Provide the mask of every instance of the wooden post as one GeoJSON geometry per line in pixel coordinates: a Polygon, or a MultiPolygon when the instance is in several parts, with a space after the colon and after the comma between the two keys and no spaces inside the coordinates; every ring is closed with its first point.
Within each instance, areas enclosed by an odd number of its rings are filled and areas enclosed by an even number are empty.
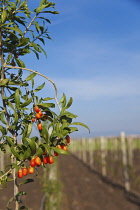
{"type": "Polygon", "coordinates": [[[130,137],[126,140],[128,140],[128,152],[129,164],[132,168],[133,164],[133,141],[132,137],[130,137]]]}
{"type": "Polygon", "coordinates": [[[123,132],[121,132],[121,140],[122,154],[123,167],[124,179],[125,183],[125,187],[126,191],[130,191],[130,183],[129,176],[127,168],[127,164],[128,162],[127,157],[126,142],[125,137],[125,133],[123,132]]]}
{"type": "Polygon", "coordinates": [[[102,175],[105,176],[106,176],[107,173],[106,168],[106,141],[105,137],[101,136],[101,153],[102,167],[102,175]]]}
{"type": "Polygon", "coordinates": [[[86,153],[86,139],[84,138],[82,138],[82,149],[83,157],[83,161],[85,164],[87,160],[86,153]]]}
{"type": "Polygon", "coordinates": [[[94,140],[91,138],[88,139],[89,151],[89,159],[90,167],[93,168],[94,161],[93,156],[94,152],[93,143],[94,140]]]}
{"type": "Polygon", "coordinates": [[[0,171],[4,171],[4,154],[1,150],[0,153],[0,171]]]}
{"type": "Polygon", "coordinates": [[[114,140],[114,158],[116,162],[118,159],[118,139],[116,137],[114,140]]]}
{"type": "Polygon", "coordinates": [[[80,138],[79,143],[79,159],[82,160],[82,140],[80,138]]]}

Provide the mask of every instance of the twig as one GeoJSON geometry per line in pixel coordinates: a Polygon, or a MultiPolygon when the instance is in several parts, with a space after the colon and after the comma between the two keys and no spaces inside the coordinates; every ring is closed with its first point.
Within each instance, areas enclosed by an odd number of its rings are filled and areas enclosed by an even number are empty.
{"type": "Polygon", "coordinates": [[[35,15],[29,24],[26,28],[26,29],[23,34],[25,35],[29,29],[33,22],[37,17],[37,14],[36,17],[35,15]]]}
{"type": "Polygon", "coordinates": [[[38,72],[31,69],[20,67],[18,67],[8,66],[4,64],[4,68],[5,68],[20,69],[29,71],[37,74],[43,77],[53,84],[55,91],[55,96],[56,94],[55,98],[57,105],[60,111],[61,111],[61,109],[57,98],[58,92],[57,88],[55,84],[56,83],[51,80],[51,79],[44,75],[38,72]]]}

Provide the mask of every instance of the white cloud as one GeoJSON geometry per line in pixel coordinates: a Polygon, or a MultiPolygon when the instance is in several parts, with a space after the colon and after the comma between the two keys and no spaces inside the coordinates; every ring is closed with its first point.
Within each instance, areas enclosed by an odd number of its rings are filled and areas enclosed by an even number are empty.
{"type": "Polygon", "coordinates": [[[56,79],[59,92],[64,92],[70,96],[75,97],[82,100],[93,100],[99,97],[117,97],[128,96],[130,97],[134,95],[135,96],[140,96],[140,78],[134,78],[124,77],[120,78],[112,77],[106,77],[100,76],[102,77],[97,77],[89,79],[78,79],[80,80],[74,79],[62,78],[56,79]]]}

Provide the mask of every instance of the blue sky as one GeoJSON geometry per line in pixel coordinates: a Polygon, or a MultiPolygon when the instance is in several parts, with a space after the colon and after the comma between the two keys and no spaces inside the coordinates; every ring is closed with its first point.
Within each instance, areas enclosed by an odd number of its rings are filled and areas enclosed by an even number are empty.
{"type": "MultiPolygon", "coordinates": [[[[80,121],[88,125],[92,131],[89,135],[86,129],[79,127],[79,132],[74,133],[74,136],[95,136],[106,135],[110,136],[115,135],[119,135],[122,130],[129,134],[140,134],[140,4],[133,0],[70,0],[55,0],[56,5],[55,9],[61,13],[58,15],[51,15],[50,18],[52,24],[48,26],[53,41],[46,40],[46,49],[48,57],[47,59],[42,55],[39,61],[35,59],[34,55],[26,57],[26,66],[42,73],[54,80],[59,90],[59,98],[63,92],[69,97],[72,96],[74,101],[70,111],[78,115],[76,121],[80,121]]],[[[43,94],[54,94],[49,83],[46,90],[43,94]]],[[[37,79],[38,84],[45,80],[41,78],[37,79]]],[[[36,0],[36,4],[40,1],[36,0]]],[[[30,0],[29,3],[33,2],[30,0]]]]}

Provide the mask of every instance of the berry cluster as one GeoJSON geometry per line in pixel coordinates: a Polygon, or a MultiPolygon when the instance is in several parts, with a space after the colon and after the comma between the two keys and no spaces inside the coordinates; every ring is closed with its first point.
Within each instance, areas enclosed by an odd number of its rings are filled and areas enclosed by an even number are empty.
{"type": "MultiPolygon", "coordinates": [[[[33,174],[35,170],[36,165],[38,167],[43,164],[50,164],[54,163],[54,158],[53,156],[58,156],[58,153],[54,151],[54,153],[52,157],[52,155],[48,155],[46,150],[43,155],[44,156],[39,157],[39,156],[32,157],[31,161],[30,159],[30,164],[29,169],[27,166],[23,166],[25,167],[19,169],[18,172],[18,178],[22,178],[22,177],[27,175],[28,174],[33,174]]],[[[67,144],[71,143],[70,142],[70,138],[68,135],[64,138],[66,139],[66,144],[57,145],[56,148],[63,149],[63,150],[68,151],[67,144]]]]}
{"type": "Polygon", "coordinates": [[[32,118],[32,122],[35,122],[37,119],[38,123],[37,126],[39,131],[43,130],[42,129],[42,124],[40,120],[44,120],[47,119],[47,115],[45,114],[43,114],[43,113],[37,105],[35,107],[34,105],[35,117],[32,118]]]}

